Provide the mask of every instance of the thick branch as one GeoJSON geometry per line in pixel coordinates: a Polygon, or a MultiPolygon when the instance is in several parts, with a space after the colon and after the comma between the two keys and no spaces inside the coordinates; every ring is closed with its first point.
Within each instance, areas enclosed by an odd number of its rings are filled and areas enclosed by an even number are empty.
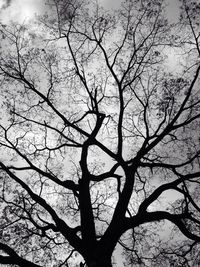
{"type": "Polygon", "coordinates": [[[169,212],[163,211],[156,211],[154,212],[146,212],[141,214],[139,213],[131,218],[126,218],[126,230],[136,227],[142,224],[150,222],[154,222],[164,220],[168,220],[177,226],[182,233],[188,238],[192,240],[200,242],[200,236],[198,236],[192,233],[188,230],[183,222],[183,219],[191,218],[189,214],[170,214],[169,212]]]}
{"type": "Polygon", "coordinates": [[[21,180],[13,173],[1,162],[0,161],[0,166],[2,170],[6,172],[12,179],[22,186],[22,188],[26,190],[26,191],[34,201],[40,205],[49,213],[56,224],[56,225],[58,229],[62,234],[64,236],[65,236],[72,246],[78,250],[76,251],[81,251],[82,247],[81,239],[76,235],[76,231],[74,231],[74,229],[69,227],[62,219],[60,219],[55,211],[44,199],[33,192],[28,186],[28,185],[21,180]]]}
{"type": "Polygon", "coordinates": [[[176,189],[177,185],[178,185],[183,182],[189,179],[193,178],[200,177],[200,172],[198,172],[190,174],[185,175],[181,175],[175,171],[176,174],[180,176],[181,177],[172,182],[164,184],[160,186],[148,197],[142,202],[139,208],[138,212],[141,213],[146,212],[147,208],[156,200],[157,200],[160,195],[165,191],[171,189],[177,190],[176,189]]]}
{"type": "Polygon", "coordinates": [[[7,245],[2,243],[0,243],[0,250],[2,250],[7,254],[10,256],[6,256],[0,255],[0,263],[3,264],[10,264],[17,265],[21,267],[41,267],[40,265],[36,264],[33,263],[25,259],[24,259],[17,254],[14,250],[7,245]]]}

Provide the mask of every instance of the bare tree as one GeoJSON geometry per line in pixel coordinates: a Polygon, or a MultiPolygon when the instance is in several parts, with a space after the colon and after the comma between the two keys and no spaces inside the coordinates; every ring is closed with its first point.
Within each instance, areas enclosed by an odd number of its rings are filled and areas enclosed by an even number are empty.
{"type": "Polygon", "coordinates": [[[167,20],[163,1],[138,0],[126,1],[116,13],[108,13],[97,5],[56,0],[50,3],[52,7],[40,21],[38,31],[34,30],[34,25],[28,28],[24,25],[1,26],[1,50],[0,55],[1,103],[0,142],[1,155],[0,164],[1,177],[0,182],[1,193],[0,246],[0,263],[19,266],[69,266],[110,267],[118,261],[113,255],[116,246],[124,257],[124,266],[195,266],[189,264],[199,264],[199,259],[195,255],[200,239],[200,217],[199,194],[200,174],[199,165],[200,143],[199,128],[200,109],[199,86],[200,57],[199,39],[198,4],[194,2],[189,5],[182,0],[180,23],[170,24],[167,20]],[[170,51],[179,51],[180,61],[173,73],[167,63],[166,54],[170,51]]]}

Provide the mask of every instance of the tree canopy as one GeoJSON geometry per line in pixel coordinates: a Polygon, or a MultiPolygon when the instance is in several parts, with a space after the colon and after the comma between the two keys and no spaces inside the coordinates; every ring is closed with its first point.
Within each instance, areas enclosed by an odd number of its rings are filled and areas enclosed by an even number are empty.
{"type": "Polygon", "coordinates": [[[199,89],[200,55],[199,11],[200,5],[198,1],[180,1],[180,16],[174,24],[169,21],[166,11],[166,1],[156,0],[126,0],[117,11],[107,11],[95,3],[87,3],[83,1],[53,0],[46,3],[46,13],[30,25],[22,25],[14,24],[0,25],[1,42],[0,47],[0,103],[1,107],[0,128],[0,206],[1,210],[0,223],[0,264],[25,267],[54,266],[77,266],[100,267],[119,266],[119,259],[124,266],[197,266],[200,262],[198,254],[200,236],[200,134],[200,93],[199,89]],[[175,56],[173,62],[168,60],[169,53],[175,56]]]}

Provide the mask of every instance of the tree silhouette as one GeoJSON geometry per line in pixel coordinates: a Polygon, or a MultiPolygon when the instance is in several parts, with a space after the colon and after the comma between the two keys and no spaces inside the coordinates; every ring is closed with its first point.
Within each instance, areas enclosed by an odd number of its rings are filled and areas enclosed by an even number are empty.
{"type": "Polygon", "coordinates": [[[0,263],[18,266],[72,266],[107,267],[115,265],[118,256],[112,257],[115,250],[121,253],[125,266],[192,266],[199,264],[198,253],[200,217],[199,188],[200,181],[199,158],[200,151],[199,124],[200,112],[199,85],[200,57],[198,3],[182,1],[180,20],[175,24],[170,24],[167,19],[164,6],[165,2],[160,1],[138,0],[126,1],[117,12],[107,12],[97,5],[74,1],[55,0],[47,3],[50,8],[37,25],[1,25],[0,75],[1,79],[0,166],[1,175],[0,184],[1,191],[0,248],[0,263]],[[180,56],[175,71],[171,72],[166,56],[169,51],[178,51],[180,56]]]}

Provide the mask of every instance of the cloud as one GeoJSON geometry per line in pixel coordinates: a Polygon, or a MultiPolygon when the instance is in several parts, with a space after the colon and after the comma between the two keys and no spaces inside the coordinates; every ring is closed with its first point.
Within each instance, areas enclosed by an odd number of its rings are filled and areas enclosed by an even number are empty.
{"type": "Polygon", "coordinates": [[[7,24],[11,21],[14,21],[19,23],[23,23],[23,22],[33,18],[35,14],[41,14],[42,10],[44,10],[44,1],[40,0],[0,0],[0,14],[1,16],[0,21],[6,24],[7,24]]]}
{"type": "Polygon", "coordinates": [[[180,2],[177,0],[169,0],[165,1],[167,2],[166,14],[169,21],[169,22],[173,23],[177,22],[180,14],[180,2]]]}
{"type": "Polygon", "coordinates": [[[124,0],[114,0],[116,1],[110,0],[98,0],[98,3],[106,9],[115,9],[119,8],[121,4],[123,1],[124,0]]]}
{"type": "Polygon", "coordinates": [[[0,6],[1,9],[5,9],[9,7],[11,5],[12,1],[13,0],[5,0],[2,2],[1,0],[2,4],[1,2],[1,8],[0,6]]]}

